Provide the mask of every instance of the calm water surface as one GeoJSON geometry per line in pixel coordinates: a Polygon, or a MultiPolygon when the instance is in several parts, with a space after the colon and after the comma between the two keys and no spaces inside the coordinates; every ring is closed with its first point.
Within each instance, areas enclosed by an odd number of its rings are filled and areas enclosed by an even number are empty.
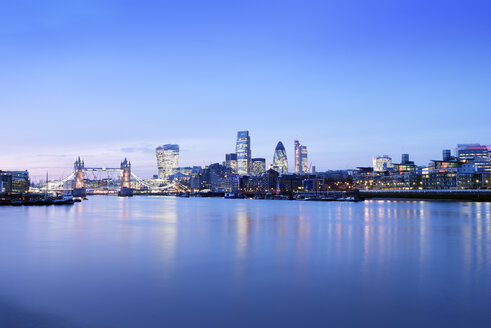
{"type": "Polygon", "coordinates": [[[490,327],[491,318],[491,203],[406,201],[368,201],[361,203],[316,202],[154,197],[92,197],[87,201],[70,206],[48,207],[0,207],[0,327],[329,327],[389,326],[394,327],[490,327]]]}

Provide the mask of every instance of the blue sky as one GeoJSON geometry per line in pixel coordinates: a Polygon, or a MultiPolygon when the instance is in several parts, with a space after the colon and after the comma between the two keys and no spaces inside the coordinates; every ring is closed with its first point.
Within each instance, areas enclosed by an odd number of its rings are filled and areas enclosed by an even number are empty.
{"type": "Polygon", "coordinates": [[[401,153],[409,153],[418,164],[425,165],[431,159],[440,158],[442,148],[454,148],[457,143],[474,142],[490,144],[491,26],[489,1],[350,0],[298,1],[168,1],[51,0],[39,1],[5,0],[0,3],[0,104],[1,114],[0,169],[30,169],[32,176],[42,176],[47,169],[55,175],[70,172],[75,156],[82,155],[88,165],[113,167],[125,156],[131,159],[136,174],[146,177],[156,173],[154,147],[167,143],[181,144],[181,165],[201,165],[222,161],[225,153],[234,151],[236,131],[248,129],[251,135],[253,157],[265,157],[270,164],[277,141],[282,140],[292,160],[294,138],[309,147],[309,159],[319,170],[348,168],[371,164],[372,155],[389,154],[399,161],[401,153]]]}

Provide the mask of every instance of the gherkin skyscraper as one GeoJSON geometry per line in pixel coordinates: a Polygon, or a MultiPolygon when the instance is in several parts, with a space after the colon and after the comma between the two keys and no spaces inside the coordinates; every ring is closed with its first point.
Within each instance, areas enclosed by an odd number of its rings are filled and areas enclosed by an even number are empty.
{"type": "Polygon", "coordinates": [[[275,149],[272,166],[272,169],[276,171],[281,174],[284,174],[288,172],[288,164],[286,152],[285,148],[282,142],[280,141],[279,141],[275,149]]]}

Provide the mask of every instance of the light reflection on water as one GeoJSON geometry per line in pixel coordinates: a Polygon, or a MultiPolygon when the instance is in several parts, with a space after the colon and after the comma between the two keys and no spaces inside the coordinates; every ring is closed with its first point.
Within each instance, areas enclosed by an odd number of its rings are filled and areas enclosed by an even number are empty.
{"type": "Polygon", "coordinates": [[[49,317],[52,322],[64,321],[64,326],[124,327],[251,326],[257,327],[344,326],[377,325],[398,326],[479,326],[490,320],[491,296],[491,203],[403,201],[369,201],[357,203],[240,200],[157,197],[93,197],[88,201],[69,207],[0,207],[0,326],[5,326],[1,313],[28,313],[24,317],[42,320],[49,317]],[[34,311],[49,315],[37,319],[30,315],[34,311]]]}

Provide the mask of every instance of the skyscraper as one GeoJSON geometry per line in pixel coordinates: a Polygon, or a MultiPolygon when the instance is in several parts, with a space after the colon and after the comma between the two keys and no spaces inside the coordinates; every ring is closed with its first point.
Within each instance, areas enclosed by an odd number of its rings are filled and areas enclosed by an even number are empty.
{"type": "Polygon", "coordinates": [[[236,148],[237,160],[237,173],[241,175],[245,175],[250,173],[251,165],[251,153],[250,140],[249,131],[238,131],[237,136],[236,148]]]}
{"type": "Polygon", "coordinates": [[[300,146],[300,169],[301,173],[305,174],[309,172],[308,158],[307,147],[305,146],[300,146]]]}
{"type": "Polygon", "coordinates": [[[228,168],[230,168],[235,175],[237,172],[237,154],[235,153],[228,153],[230,154],[226,154],[225,166],[228,168]]]}
{"type": "Polygon", "coordinates": [[[294,172],[295,174],[299,174],[301,172],[300,159],[300,144],[298,140],[294,140],[294,172]]]}
{"type": "Polygon", "coordinates": [[[252,174],[258,176],[266,172],[266,162],[265,158],[252,158],[252,174]]]}
{"type": "Polygon", "coordinates": [[[309,169],[308,164],[308,156],[307,147],[305,146],[300,145],[299,141],[295,139],[294,143],[295,163],[294,170],[295,174],[303,174],[308,173],[309,169]]]}
{"type": "Polygon", "coordinates": [[[158,175],[159,179],[165,179],[169,176],[173,174],[173,169],[178,167],[179,153],[179,145],[175,144],[165,144],[167,145],[160,146],[156,148],[156,153],[158,169],[158,175]]]}
{"type": "Polygon", "coordinates": [[[288,165],[286,151],[284,146],[282,142],[280,140],[277,145],[275,149],[272,166],[272,169],[276,171],[281,174],[284,174],[288,172],[288,165]]]}

